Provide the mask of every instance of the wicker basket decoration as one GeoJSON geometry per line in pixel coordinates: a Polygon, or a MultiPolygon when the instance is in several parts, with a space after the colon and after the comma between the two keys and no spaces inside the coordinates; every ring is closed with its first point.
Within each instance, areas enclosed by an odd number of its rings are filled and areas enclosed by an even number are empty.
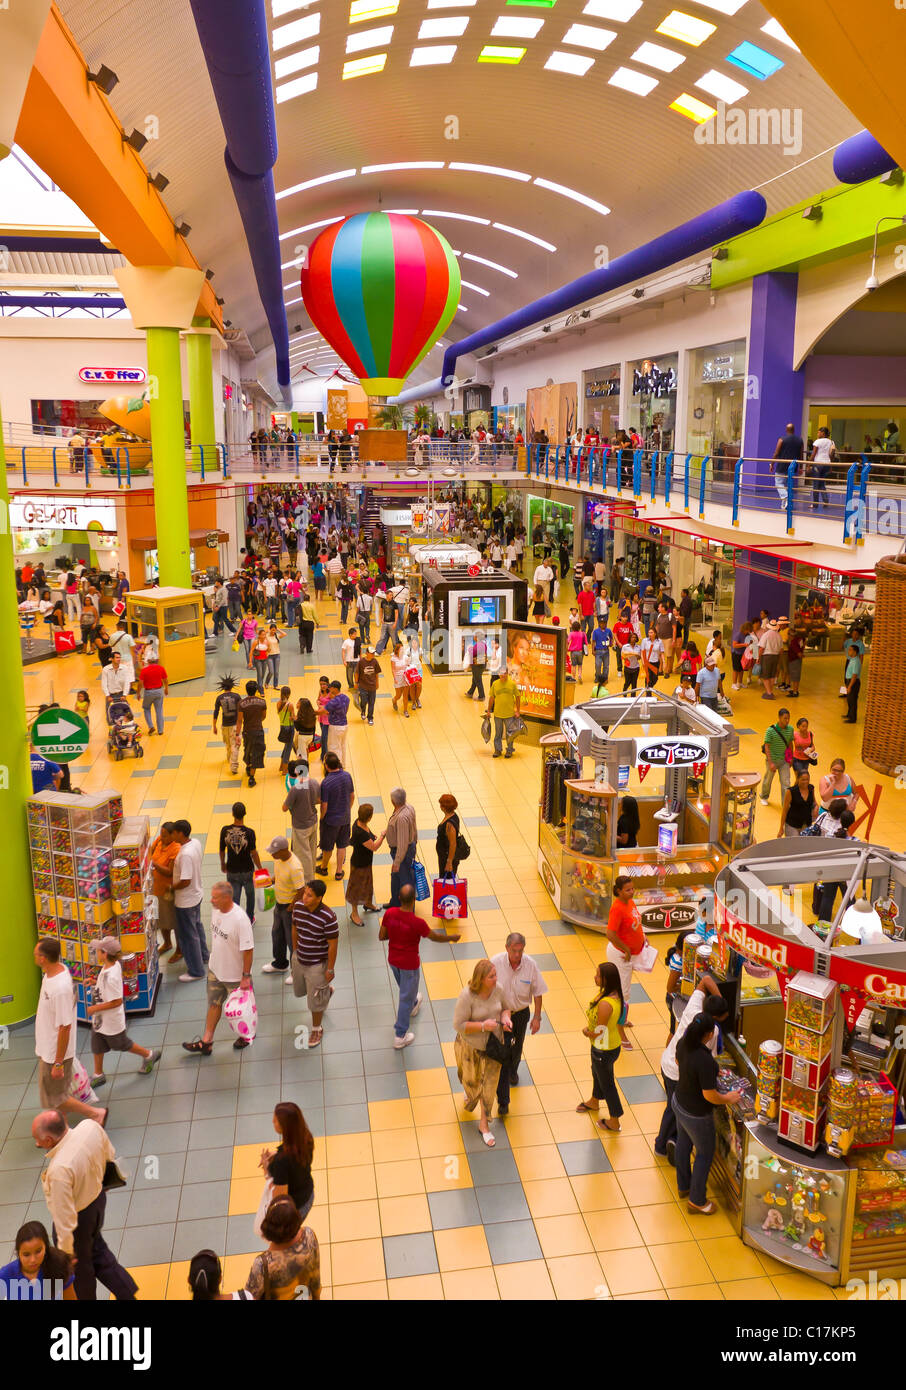
{"type": "Polygon", "coordinates": [[[906,553],[881,559],[876,566],[876,600],[868,678],[862,751],[863,761],[875,770],[893,776],[897,768],[906,764],[906,553]]]}

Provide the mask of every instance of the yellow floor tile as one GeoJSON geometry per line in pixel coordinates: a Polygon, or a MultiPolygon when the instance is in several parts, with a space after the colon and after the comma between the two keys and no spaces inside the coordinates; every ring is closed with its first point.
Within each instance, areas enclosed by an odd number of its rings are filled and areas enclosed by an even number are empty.
{"type": "Polygon", "coordinates": [[[374,1164],[419,1159],[419,1150],[415,1129],[408,1130],[388,1130],[371,1135],[374,1164]]]}
{"type": "Polygon", "coordinates": [[[370,1102],[368,1106],[370,1127],[373,1132],[388,1130],[409,1128],[414,1124],[412,1104],[409,1100],[400,1099],[375,1102],[370,1102]]]}
{"type": "Polygon", "coordinates": [[[228,1212],[230,1216],[257,1212],[264,1186],[264,1176],[260,1171],[257,1177],[233,1178],[230,1185],[228,1212]]]}
{"type": "Polygon", "coordinates": [[[605,1280],[613,1295],[636,1293],[661,1287],[656,1269],[647,1250],[643,1249],[624,1249],[598,1253],[605,1280]]]}
{"type": "Polygon", "coordinates": [[[421,1160],[425,1189],[428,1193],[472,1187],[471,1173],[464,1153],[430,1156],[421,1160]]]}
{"type": "Polygon", "coordinates": [[[377,1194],[374,1168],[371,1164],[329,1169],[327,1177],[327,1199],[330,1204],[354,1203],[376,1198],[377,1194]]]}
{"type": "Polygon", "coordinates": [[[695,1241],[690,1239],[673,1243],[660,1244],[650,1247],[650,1255],[662,1282],[668,1290],[688,1285],[699,1285],[709,1283],[712,1278],[711,1271],[695,1241]]]}
{"type": "Polygon", "coordinates": [[[708,1264],[712,1277],[721,1283],[741,1279],[758,1278],[763,1274],[755,1251],[744,1246],[736,1236],[713,1239],[705,1239],[700,1222],[695,1222],[693,1229],[699,1242],[701,1251],[708,1264]]]}
{"type": "Polygon", "coordinates": [[[545,1261],[536,1260],[495,1266],[494,1271],[501,1299],[508,1301],[527,1302],[543,1300],[554,1300],[556,1296],[545,1261]]]}
{"type": "MultiPolygon", "coordinates": [[[[234,1147],[231,1177],[237,1179],[256,1178],[263,1183],[263,1174],[259,1165],[263,1144],[247,1144],[234,1147]]],[[[316,1141],[316,1151],[318,1146],[318,1141],[316,1141]]]]}
{"type": "Polygon", "coordinates": [[[717,1283],[705,1283],[697,1285],[685,1285],[666,1289],[669,1301],[723,1301],[723,1296],[720,1287],[717,1283]]]}
{"type": "Polygon", "coordinates": [[[547,1260],[548,1269],[557,1298],[561,1300],[600,1300],[609,1297],[609,1291],[598,1258],[593,1254],[576,1254],[547,1260]]]}
{"type": "Polygon", "coordinates": [[[542,1085],[535,1087],[545,1113],[575,1110],[576,1105],[585,1098],[575,1080],[571,1079],[567,1082],[542,1085]]]}
{"type": "Polygon", "coordinates": [[[561,1256],[588,1253],[592,1253],[592,1242],[581,1215],[575,1214],[539,1218],[533,1217],[538,1239],[546,1259],[551,1259],[561,1256]]]}
{"type": "Polygon", "coordinates": [[[787,1275],[790,1271],[789,1266],[760,1251],[755,1251],[759,1263],[764,1274],[770,1277],[787,1275]]]}
{"type": "MultiPolygon", "coordinates": [[[[188,1283],[190,1261],[172,1262],[169,1268],[169,1273],[165,1297],[167,1301],[188,1301],[192,1298],[188,1283]]],[[[244,1287],[247,1280],[253,1257],[249,1257],[236,1283],[228,1285],[224,1274],[223,1292],[232,1291],[238,1288],[244,1287]]]]}
{"type": "Polygon", "coordinates": [[[381,1198],[386,1198],[419,1193],[425,1191],[425,1181],[420,1161],[416,1158],[396,1162],[376,1163],[374,1171],[377,1195],[381,1198]]]}
{"type": "Polygon", "coordinates": [[[533,1218],[553,1217],[577,1213],[579,1209],[574,1192],[567,1177],[553,1178],[538,1180],[528,1180],[522,1174],[524,1192],[533,1218]]]}
{"type": "MultiPolygon", "coordinates": [[[[658,1168],[637,1167],[627,1171],[618,1171],[620,1184],[629,1205],[633,1207],[667,1203],[676,1196],[668,1180],[658,1168]]],[[[608,1152],[608,1156],[615,1169],[619,1167],[612,1152],[608,1152]]]]}
{"type": "Polygon", "coordinates": [[[469,1227],[435,1231],[434,1236],[439,1267],[442,1273],[454,1271],[474,1269],[492,1264],[484,1227],[480,1225],[469,1227]]]}
{"type": "Polygon", "coordinates": [[[591,1211],[584,1211],[584,1220],[595,1250],[606,1251],[634,1248],[645,1244],[631,1211],[624,1208],[611,1210],[591,1211]]]}
{"type": "MultiPolygon", "coordinates": [[[[142,1301],[159,1301],[166,1298],[171,1269],[169,1262],[162,1264],[130,1267],[129,1271],[138,1286],[137,1300],[142,1301]]],[[[187,1277],[187,1265],[186,1270],[181,1276],[184,1282],[187,1277]]],[[[188,1297],[188,1287],[185,1295],[188,1297]]]]}
{"type": "Polygon", "coordinates": [[[450,1083],[448,1074],[445,1068],[440,1067],[406,1072],[410,1098],[414,1100],[422,1097],[440,1095],[448,1095],[450,1091],[450,1083]]]}
{"type": "Polygon", "coordinates": [[[552,1178],[565,1178],[566,1174],[560,1152],[554,1143],[536,1145],[526,1148],[513,1147],[513,1155],[522,1181],[552,1178]]]}
{"type": "Polygon", "coordinates": [[[389,1296],[386,1279],[361,1283],[352,1283],[341,1286],[333,1285],[331,1291],[332,1301],[388,1301],[389,1296]]]}
{"type": "Polygon", "coordinates": [[[567,1058],[559,1057],[530,1059],[532,1080],[536,1086],[574,1081],[567,1058]]]}
{"type": "Polygon", "coordinates": [[[382,1233],[379,1208],[377,1200],[368,1200],[331,1204],[330,1209],[331,1242],[335,1245],[339,1242],[357,1241],[380,1237],[382,1233]]]}
{"type": "Polygon", "coordinates": [[[256,1254],[260,1252],[260,1248],[246,1253],[224,1256],[221,1260],[223,1272],[222,1288],[226,1291],[234,1291],[245,1287],[256,1254]]]}
{"type": "MultiPolygon", "coordinates": [[[[540,1033],[534,1036],[527,1036],[525,1043],[525,1055],[530,1068],[534,1061],[539,1059],[559,1057],[563,1056],[560,1041],[555,1033],[540,1033]]],[[[586,1039],[586,1051],[588,1046],[586,1039]]]]}
{"type": "Polygon", "coordinates": [[[600,1173],[598,1174],[580,1175],[570,1178],[570,1183],[579,1205],[579,1209],[584,1213],[621,1208],[627,1205],[616,1175],[612,1173],[600,1173]]]}
{"type": "Polygon", "coordinates": [[[632,1117],[638,1125],[640,1132],[647,1135],[656,1135],[659,1129],[664,1108],[662,1102],[653,1102],[637,1105],[631,1105],[630,1110],[632,1117]]]}
{"type": "Polygon", "coordinates": [[[754,1302],[771,1301],[779,1301],[779,1296],[770,1279],[765,1276],[719,1283],[725,1300],[730,1301],[750,1301],[754,1302]]]}
{"type": "Polygon", "coordinates": [[[406,1195],[381,1199],[379,1204],[382,1236],[387,1237],[430,1231],[432,1227],[431,1216],[427,1198],[423,1192],[415,1195],[406,1195]]]}
{"type": "MultiPolygon", "coordinates": [[[[654,1155],[643,1137],[630,1135],[603,1133],[602,1138],[608,1158],[614,1170],[620,1173],[656,1167],[654,1155]]],[[[654,1200],[663,1200],[661,1197],[654,1200]]]]}
{"type": "Polygon", "coordinates": [[[522,1085],[511,1090],[510,1105],[510,1117],[525,1117],[542,1113],[542,1104],[535,1087],[526,1085],[522,1085]]]}
{"type": "Polygon", "coordinates": [[[384,1279],[385,1275],[383,1244],[380,1238],[349,1240],[332,1246],[332,1278],[334,1291],[341,1285],[356,1283],[366,1283],[384,1279]]]}
{"type": "Polygon", "coordinates": [[[458,997],[464,985],[455,961],[449,962],[429,962],[421,965],[430,1000],[437,1000],[458,997]]]}
{"type": "Polygon", "coordinates": [[[426,1275],[411,1276],[387,1280],[390,1301],[437,1301],[443,1299],[443,1286],[440,1274],[430,1274],[426,1275]]]}
{"type": "Polygon", "coordinates": [[[339,1167],[360,1165],[371,1163],[373,1159],[371,1136],[367,1133],[354,1133],[327,1137],[323,1142],[326,1148],[328,1167],[339,1167]]]}
{"type": "Polygon", "coordinates": [[[453,1301],[499,1301],[500,1295],[494,1271],[489,1265],[487,1268],[474,1268],[442,1273],[441,1277],[444,1298],[453,1301]]]}
{"type": "Polygon", "coordinates": [[[668,1301],[668,1293],[663,1289],[659,1289],[616,1295],[612,1295],[614,1301],[668,1301]]]}
{"type": "Polygon", "coordinates": [[[331,1238],[330,1208],[324,1201],[320,1200],[316,1190],[316,1199],[313,1207],[306,1219],[306,1223],[315,1231],[320,1243],[328,1243],[331,1238]]]}
{"type": "Polygon", "coordinates": [[[772,1281],[780,1299],[784,1301],[828,1301],[835,1297],[832,1289],[809,1276],[797,1273],[788,1273],[781,1276],[775,1276],[772,1281]]]}
{"type": "Polygon", "coordinates": [[[546,1117],[542,1114],[532,1115],[517,1115],[512,1113],[506,1118],[505,1127],[506,1133],[514,1150],[537,1145],[547,1145],[552,1143],[553,1139],[552,1133],[546,1117]]]}
{"type": "MultiPolygon", "coordinates": [[[[410,1101],[415,1127],[430,1126],[457,1120],[458,1112],[456,1100],[449,1092],[445,1095],[437,1095],[421,1097],[410,1101]]],[[[462,1096],[456,1098],[462,1100],[462,1096]]]]}
{"type": "Polygon", "coordinates": [[[461,1132],[457,1123],[450,1122],[439,1125],[420,1128],[417,1132],[417,1142],[420,1156],[424,1158],[459,1154],[465,1151],[461,1132]]]}
{"type": "Polygon", "coordinates": [[[633,1215],[645,1243],[649,1247],[667,1243],[694,1239],[693,1228],[676,1202],[665,1202],[648,1205],[633,1205],[633,1215]]]}
{"type": "Polygon", "coordinates": [[[594,1138],[600,1133],[595,1126],[587,1113],[577,1113],[574,1108],[569,1110],[552,1112],[547,1114],[547,1119],[556,1143],[594,1138]]]}

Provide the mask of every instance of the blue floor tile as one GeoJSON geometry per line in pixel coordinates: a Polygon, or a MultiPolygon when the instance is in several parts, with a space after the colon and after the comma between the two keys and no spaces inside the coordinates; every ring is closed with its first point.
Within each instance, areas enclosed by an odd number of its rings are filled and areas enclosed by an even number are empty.
{"type": "Polygon", "coordinates": [[[535,1232],[535,1228],[532,1220],[522,1220],[488,1225],[485,1232],[492,1261],[494,1265],[531,1261],[543,1258],[543,1254],[535,1232]]]}
{"type": "Polygon", "coordinates": [[[653,1075],[618,1078],[618,1085],[630,1104],[664,1102],[665,1094],[659,1078],[653,1075]]]}
{"type": "Polygon", "coordinates": [[[558,1148],[567,1173],[570,1177],[598,1173],[612,1172],[612,1166],[602,1145],[596,1138],[585,1140],[569,1141],[558,1144],[558,1148]]]}
{"type": "Polygon", "coordinates": [[[558,936],[568,936],[575,935],[575,928],[561,919],[552,919],[550,920],[542,920],[539,924],[544,934],[549,937],[558,936]]]}
{"type": "Polygon", "coordinates": [[[386,1275],[390,1279],[435,1273],[439,1271],[433,1233],[427,1232],[400,1236],[383,1238],[386,1275]]]}

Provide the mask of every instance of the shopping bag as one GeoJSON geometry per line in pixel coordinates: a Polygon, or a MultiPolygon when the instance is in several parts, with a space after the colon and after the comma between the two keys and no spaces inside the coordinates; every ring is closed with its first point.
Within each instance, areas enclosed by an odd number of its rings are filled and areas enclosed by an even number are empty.
{"type": "Polygon", "coordinates": [[[508,740],[525,735],[528,731],[527,726],[520,715],[515,715],[505,721],[506,732],[508,740]]]}
{"type": "Polygon", "coordinates": [[[481,735],[485,744],[490,742],[492,732],[491,719],[489,715],[485,714],[482,721],[481,728],[481,735]]]}
{"type": "Polygon", "coordinates": [[[437,877],[433,880],[432,899],[432,916],[446,920],[463,919],[468,916],[467,881],[461,878],[451,877],[437,877]]]}
{"type": "Polygon", "coordinates": [[[63,654],[74,651],[76,647],[76,640],[75,635],[72,631],[64,630],[59,630],[54,633],[54,645],[56,654],[63,654]]]}
{"type": "Polygon", "coordinates": [[[728,718],[732,717],[732,708],[729,701],[724,696],[719,695],[717,699],[717,712],[722,716],[728,718]]]}
{"type": "Polygon", "coordinates": [[[658,960],[657,950],[647,941],[641,951],[631,957],[631,964],[634,970],[643,973],[650,973],[653,969],[658,960]]]}
{"type": "Polygon", "coordinates": [[[235,652],[239,651],[241,644],[239,639],[234,639],[231,645],[231,651],[235,652]]]}
{"type": "Polygon", "coordinates": [[[405,669],[404,677],[408,685],[412,686],[418,683],[421,678],[418,669],[414,667],[405,669]]]}
{"type": "Polygon", "coordinates": [[[229,994],[224,1005],[223,1014],[233,1032],[250,1042],[255,1039],[257,1024],[257,1007],[253,990],[239,987],[229,994]]]}
{"type": "Polygon", "coordinates": [[[426,901],[431,895],[431,891],[429,886],[427,874],[424,866],[419,859],[416,858],[413,863],[413,874],[417,901],[426,901]]]}
{"type": "Polygon", "coordinates": [[[255,1219],[254,1226],[255,1234],[261,1239],[265,1239],[262,1235],[261,1226],[268,1209],[273,1199],[273,1190],[274,1184],[269,1177],[265,1183],[264,1188],[255,1219]]]}
{"type": "Polygon", "coordinates": [[[74,1057],[70,1093],[75,1099],[88,1104],[97,1104],[97,1097],[91,1085],[88,1072],[78,1057],[74,1057]]]}
{"type": "Polygon", "coordinates": [[[269,875],[265,869],[254,873],[256,911],[265,911],[274,907],[275,901],[275,895],[274,886],[269,875]]]}

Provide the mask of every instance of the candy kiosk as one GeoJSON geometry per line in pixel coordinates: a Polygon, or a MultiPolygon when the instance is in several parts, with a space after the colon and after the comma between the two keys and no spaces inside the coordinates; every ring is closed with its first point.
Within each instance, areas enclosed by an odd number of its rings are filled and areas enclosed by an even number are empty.
{"type": "Polygon", "coordinates": [[[154,899],[150,896],[150,841],[148,817],[123,818],[122,796],[114,793],[73,794],[47,790],[28,799],[27,813],[38,935],[60,939],[63,958],[77,987],[77,1017],[86,1022],[86,1009],[100,966],[91,944],[107,934],[119,937],[123,950],[124,999],[126,1012],[152,1012],[159,979],[154,899]]]}
{"type": "Polygon", "coordinates": [[[718,1155],[711,1173],[745,1243],[800,1271],[836,1287],[854,1279],[906,1277],[906,1121],[900,1099],[904,1082],[906,1023],[906,857],[860,841],[801,838],[749,846],[716,875],[713,942],[710,967],[730,1005],[733,1025],[726,1028],[720,1085],[743,1090],[743,1100],[718,1120],[718,1155]],[[739,986],[745,965],[772,973],[777,1001],[757,1014],[773,1036],[757,1036],[739,986]],[[814,886],[819,879],[837,886],[831,918],[816,920],[814,886]]]}
{"type": "Polygon", "coordinates": [[[646,932],[678,932],[695,924],[701,899],[728,858],[753,842],[757,773],[727,773],[727,760],[739,751],[739,738],[732,725],[710,710],[655,692],[598,699],[566,709],[560,718],[560,733],[542,736],[542,790],[539,814],[538,871],[563,919],[603,933],[611,907],[613,879],[623,874],[637,880],[634,897],[646,932]],[[640,822],[636,848],[621,847],[616,839],[621,796],[632,795],[637,800],[640,822]]]}

